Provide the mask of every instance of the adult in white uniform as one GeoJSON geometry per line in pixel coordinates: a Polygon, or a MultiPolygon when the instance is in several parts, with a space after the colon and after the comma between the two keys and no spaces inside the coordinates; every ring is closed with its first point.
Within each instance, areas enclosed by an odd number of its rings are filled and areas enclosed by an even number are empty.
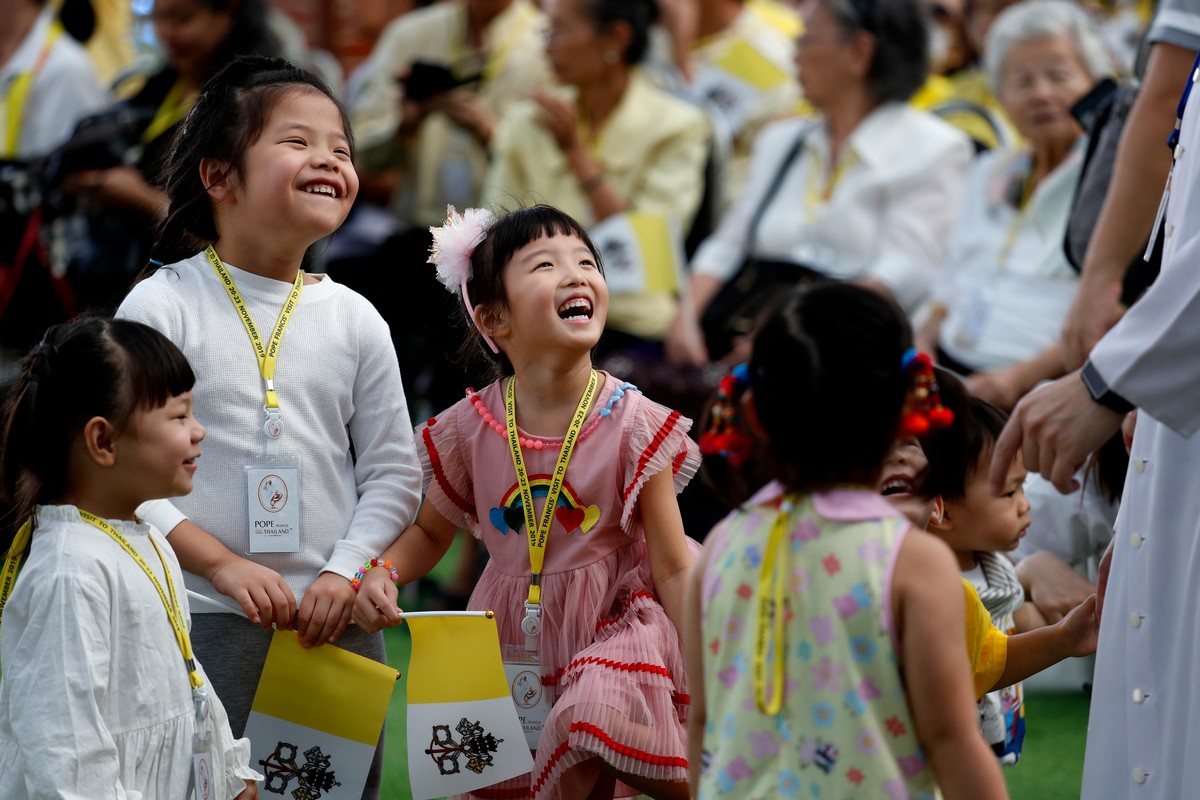
{"type": "Polygon", "coordinates": [[[1086,455],[1119,428],[1123,400],[1140,408],[1123,500],[1116,524],[1110,577],[1104,602],[1084,772],[1082,798],[1147,798],[1170,800],[1195,796],[1200,782],[1200,682],[1200,618],[1194,611],[1200,585],[1200,436],[1193,435],[1200,426],[1200,275],[1195,268],[1200,252],[1200,96],[1193,93],[1186,109],[1166,222],[1163,270],[1156,283],[1095,346],[1085,367],[1028,396],[1018,406],[996,448],[991,476],[995,487],[1013,454],[1023,446],[1026,465],[1049,477],[1062,492],[1072,488],[1074,472],[1086,455]]]}

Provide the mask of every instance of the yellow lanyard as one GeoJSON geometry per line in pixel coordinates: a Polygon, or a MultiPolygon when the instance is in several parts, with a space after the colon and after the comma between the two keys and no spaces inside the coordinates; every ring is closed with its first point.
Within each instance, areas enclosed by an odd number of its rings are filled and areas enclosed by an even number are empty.
{"type": "Polygon", "coordinates": [[[193,690],[203,687],[203,680],[198,670],[193,654],[188,631],[169,571],[162,553],[154,539],[149,539],[162,565],[167,586],[166,592],[152,570],[140,554],[121,533],[111,526],[107,521],[79,508],[79,513],[82,519],[105,533],[133,558],[149,579],[157,592],[167,613],[185,664],[189,672],[189,679],[193,690]]]}
{"type": "Polygon", "coordinates": [[[196,98],[196,93],[184,94],[185,84],[181,77],[172,87],[156,111],[155,115],[143,133],[141,139],[143,144],[147,144],[160,136],[184,118],[193,105],[196,98]]]}
{"type": "Polygon", "coordinates": [[[56,20],[50,24],[45,41],[31,70],[19,74],[13,78],[5,103],[6,107],[6,129],[5,148],[0,157],[11,159],[16,156],[26,100],[34,80],[43,67],[54,44],[63,31],[62,25],[56,20]]]}
{"type": "Polygon", "coordinates": [[[1000,250],[997,255],[997,268],[1002,272],[1007,269],[1008,262],[1020,231],[1032,208],[1032,197],[1034,189],[1032,185],[1032,164],[1030,164],[1029,171],[1021,181],[1021,193],[1016,215],[1009,227],[1000,250]]]}
{"type": "MultiPolygon", "coordinates": [[[[161,551],[152,537],[150,541],[162,565],[167,587],[165,592],[154,573],[138,551],[133,547],[125,537],[105,520],[82,509],[77,509],[80,517],[109,536],[131,556],[147,576],[157,592],[166,611],[185,664],[193,690],[201,689],[204,682],[197,668],[192,651],[189,634],[167,565],[161,551]]],[[[0,571],[0,618],[15,581],[22,554],[28,546],[33,524],[28,520],[18,531],[8,557],[0,571]]]]}
{"type": "Polygon", "coordinates": [[[540,605],[540,577],[544,561],[549,532],[569,461],[598,383],[597,373],[593,370],[590,375],[588,384],[580,400],[563,443],[547,495],[540,523],[535,516],[531,489],[521,453],[515,418],[515,375],[508,383],[505,395],[508,438],[513,462],[520,491],[529,545],[532,578],[528,598],[529,604],[540,605]]]}
{"type": "Polygon", "coordinates": [[[779,558],[780,546],[786,532],[793,505],[786,497],[781,503],[779,513],[769,535],[760,570],[758,590],[758,606],[755,641],[754,684],[757,707],[762,713],[774,715],[781,710],[784,690],[784,559],[779,558]],[[771,696],[767,697],[766,673],[768,656],[773,639],[774,649],[771,670],[771,696]],[[772,634],[767,633],[769,624],[773,629],[772,634]]]}
{"type": "MultiPolygon", "coordinates": [[[[829,202],[838,186],[845,175],[859,160],[856,153],[851,149],[847,147],[841,154],[829,175],[825,178],[824,183],[820,184],[819,172],[823,170],[823,164],[818,164],[818,169],[810,172],[806,189],[806,214],[809,221],[815,219],[817,209],[829,202]]],[[[820,160],[819,155],[813,150],[815,160],[820,160]]]]}
{"type": "Polygon", "coordinates": [[[206,256],[220,279],[238,313],[256,352],[261,375],[265,384],[265,397],[264,404],[270,417],[272,409],[277,411],[279,405],[278,398],[273,386],[273,378],[279,350],[284,333],[302,292],[303,272],[298,271],[290,293],[279,315],[270,339],[265,348],[249,310],[241,297],[231,276],[213,247],[209,245],[206,249],[206,256]]]}
{"type": "Polygon", "coordinates": [[[0,568],[0,620],[2,620],[3,610],[15,582],[23,555],[29,545],[32,526],[27,520],[18,531],[12,544],[8,555],[0,568]]]}

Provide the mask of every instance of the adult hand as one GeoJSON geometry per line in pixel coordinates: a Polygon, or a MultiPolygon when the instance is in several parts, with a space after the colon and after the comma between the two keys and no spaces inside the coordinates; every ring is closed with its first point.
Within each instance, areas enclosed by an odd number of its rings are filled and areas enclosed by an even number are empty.
{"type": "Polygon", "coordinates": [[[1090,352],[1100,338],[1119,321],[1125,310],[1120,301],[1122,282],[1103,279],[1089,279],[1085,273],[1079,284],[1074,298],[1063,325],[1062,334],[1064,346],[1064,367],[1068,370],[1080,369],[1090,352]]]}
{"type": "Polygon", "coordinates": [[[1022,583],[1027,586],[1031,602],[1043,616],[1048,624],[1056,623],[1096,591],[1096,587],[1067,563],[1049,551],[1039,551],[1023,558],[1015,567],[1022,583]]]}
{"type": "Polygon", "coordinates": [[[479,98],[467,91],[459,89],[437,95],[430,99],[429,104],[431,108],[444,114],[461,127],[471,132],[486,146],[490,141],[495,127],[495,118],[483,105],[479,98]]]}
{"type": "Polygon", "coordinates": [[[161,192],[148,184],[140,171],[130,166],[118,166],[100,170],[85,170],[65,176],[61,186],[64,193],[86,199],[95,204],[104,207],[119,207],[139,209],[151,216],[166,212],[166,198],[161,192]]]}
{"type": "Polygon", "coordinates": [[[354,605],[352,615],[354,622],[365,632],[374,633],[383,628],[398,625],[402,619],[401,611],[397,606],[398,590],[384,568],[374,568],[366,572],[360,585],[354,605]]]}
{"type": "Polygon", "coordinates": [[[664,339],[664,349],[667,359],[673,363],[696,366],[705,366],[710,360],[702,330],[694,315],[680,308],[664,339]]]}
{"type": "Polygon", "coordinates": [[[1073,477],[1086,458],[1118,430],[1123,418],[1121,414],[1095,402],[1076,371],[1030,393],[1016,406],[994,448],[989,478],[991,489],[997,496],[1001,491],[1009,468],[1017,452],[1023,452],[1024,466],[1043,475],[1063,494],[1073,491],[1080,486],[1073,477]]]}
{"type": "Polygon", "coordinates": [[[974,373],[965,379],[965,386],[971,394],[984,400],[1007,412],[1012,410],[1015,405],[1031,387],[1026,386],[1017,365],[997,369],[974,373]]]}
{"type": "Polygon", "coordinates": [[[349,580],[333,572],[323,572],[306,591],[298,613],[298,631],[301,643],[305,647],[318,646],[326,642],[333,643],[338,639],[349,623],[356,596],[349,580]]]}
{"type": "Polygon", "coordinates": [[[529,97],[542,109],[537,120],[551,135],[562,152],[567,155],[580,146],[578,135],[578,112],[573,104],[553,94],[539,90],[534,90],[529,97]]]}
{"type": "Polygon", "coordinates": [[[262,565],[239,556],[233,556],[213,572],[210,581],[216,590],[238,602],[249,619],[264,630],[269,630],[273,626],[282,629],[290,628],[296,613],[296,602],[290,587],[278,573],[262,565]]]}

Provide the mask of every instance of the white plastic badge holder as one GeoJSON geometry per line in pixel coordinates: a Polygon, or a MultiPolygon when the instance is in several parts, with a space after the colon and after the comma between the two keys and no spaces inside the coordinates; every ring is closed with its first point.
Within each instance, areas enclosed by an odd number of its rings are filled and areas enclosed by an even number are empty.
{"type": "Polygon", "coordinates": [[[248,553],[295,553],[301,551],[300,525],[301,495],[301,472],[299,459],[276,456],[267,462],[245,467],[249,537],[248,553]]]}
{"type": "Polygon", "coordinates": [[[218,800],[218,781],[224,790],[223,776],[214,776],[212,769],[211,747],[209,742],[207,721],[209,712],[206,691],[194,690],[193,697],[195,705],[196,717],[193,741],[192,797],[196,800],[218,800]]]}
{"type": "Polygon", "coordinates": [[[528,653],[522,645],[505,645],[502,649],[503,664],[518,716],[525,734],[528,747],[532,750],[537,750],[540,737],[552,705],[550,690],[542,684],[540,663],[536,653],[528,653]]]}

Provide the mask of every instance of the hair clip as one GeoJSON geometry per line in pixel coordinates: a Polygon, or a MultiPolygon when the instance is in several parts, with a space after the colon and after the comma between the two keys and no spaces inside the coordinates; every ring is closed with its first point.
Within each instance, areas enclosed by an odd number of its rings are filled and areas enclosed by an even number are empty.
{"type": "Polygon", "coordinates": [[[471,256],[486,236],[488,230],[495,220],[491,212],[485,209],[471,208],[460,215],[451,204],[447,209],[447,220],[442,226],[429,228],[434,240],[427,263],[436,265],[438,279],[449,292],[459,293],[469,318],[493,352],[498,354],[499,350],[489,335],[483,331],[476,318],[468,294],[467,283],[472,277],[471,256]]]}
{"type": "Polygon", "coordinates": [[[901,366],[913,382],[900,420],[899,435],[921,437],[933,431],[948,428],[954,422],[954,412],[942,404],[939,388],[930,356],[910,348],[902,355],[901,366]]]}
{"type": "Polygon", "coordinates": [[[745,363],[738,365],[721,380],[711,411],[708,429],[701,436],[699,442],[701,453],[707,456],[718,455],[724,458],[734,467],[740,466],[750,455],[751,445],[749,438],[742,429],[740,417],[740,398],[749,384],[749,370],[745,363]]]}

